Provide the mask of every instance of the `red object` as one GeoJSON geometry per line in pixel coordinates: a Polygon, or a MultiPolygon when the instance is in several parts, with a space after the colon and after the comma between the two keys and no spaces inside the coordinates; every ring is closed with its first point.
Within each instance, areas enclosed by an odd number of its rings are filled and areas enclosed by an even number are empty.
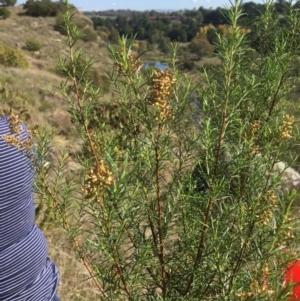
{"type": "Polygon", "coordinates": [[[300,300],[300,259],[298,259],[291,261],[291,262],[288,266],[287,270],[285,274],[285,278],[286,282],[287,285],[292,284],[290,285],[298,283],[298,285],[295,285],[295,286],[292,291],[292,293],[289,300],[291,301],[300,300]]]}

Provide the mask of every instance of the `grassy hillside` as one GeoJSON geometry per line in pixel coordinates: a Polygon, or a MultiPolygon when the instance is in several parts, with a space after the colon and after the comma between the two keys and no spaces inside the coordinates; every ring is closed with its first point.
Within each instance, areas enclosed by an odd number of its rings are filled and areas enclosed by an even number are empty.
{"type": "MultiPolygon", "coordinates": [[[[56,22],[55,17],[37,18],[21,15],[23,11],[22,6],[8,8],[12,12],[11,17],[5,20],[0,20],[0,45],[6,45],[19,50],[24,54],[29,63],[29,68],[24,70],[16,68],[0,67],[0,87],[14,92],[7,98],[1,96],[1,109],[6,112],[10,107],[17,109],[24,105],[28,111],[27,121],[34,125],[42,125],[58,127],[58,131],[68,132],[68,129],[60,129],[58,124],[61,117],[64,106],[62,99],[60,95],[59,86],[62,79],[56,71],[59,60],[59,55],[64,53],[64,43],[65,37],[53,29],[56,22]],[[37,51],[29,51],[26,44],[31,41],[37,42],[41,45],[41,49],[37,51]]],[[[80,45],[86,53],[93,56],[96,61],[95,67],[103,76],[111,63],[107,55],[105,45],[99,38],[96,42],[86,42],[80,41],[80,45]]],[[[87,20],[82,14],[78,17],[87,20]]]]}

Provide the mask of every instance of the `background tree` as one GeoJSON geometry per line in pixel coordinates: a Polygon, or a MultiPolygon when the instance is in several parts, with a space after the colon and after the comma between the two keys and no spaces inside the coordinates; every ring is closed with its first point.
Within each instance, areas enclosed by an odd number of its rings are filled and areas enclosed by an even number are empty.
{"type": "Polygon", "coordinates": [[[115,20],[115,24],[116,28],[120,35],[127,35],[132,34],[132,29],[129,24],[127,18],[124,16],[118,16],[115,20]]]}
{"type": "Polygon", "coordinates": [[[198,38],[194,38],[189,45],[189,48],[190,52],[196,55],[198,59],[200,59],[205,56],[211,55],[212,54],[214,50],[214,46],[210,44],[210,42],[204,37],[196,37],[198,38]]]}
{"type": "Polygon", "coordinates": [[[162,36],[160,37],[159,37],[157,41],[159,50],[163,52],[164,53],[169,53],[170,49],[170,39],[168,38],[166,38],[162,36]]]}
{"type": "MultiPolygon", "coordinates": [[[[48,1],[39,1],[29,0],[24,4],[23,9],[25,10],[25,14],[28,15],[35,17],[39,17],[40,16],[44,17],[51,16],[56,16],[60,13],[64,13],[64,12],[66,8],[64,3],[62,2],[53,2],[46,0],[48,1]]],[[[74,9],[76,7],[72,6],[73,10],[74,9]]]]}
{"type": "Polygon", "coordinates": [[[250,1],[252,2],[247,2],[242,4],[242,8],[244,15],[242,15],[238,22],[239,22],[239,25],[244,26],[250,26],[256,22],[261,15],[265,10],[265,6],[266,5],[257,3],[250,1]]]}
{"type": "Polygon", "coordinates": [[[10,17],[11,13],[9,10],[4,7],[0,7],[0,19],[6,19],[10,17]]]}
{"type": "Polygon", "coordinates": [[[207,31],[206,35],[207,39],[211,45],[213,45],[218,42],[217,31],[212,28],[209,28],[207,31]]]}
{"type": "Polygon", "coordinates": [[[227,18],[226,17],[226,12],[227,10],[223,8],[217,8],[217,9],[209,11],[204,17],[204,21],[202,21],[206,24],[210,24],[210,23],[214,25],[225,24],[229,24],[229,22],[227,18]]]}
{"type": "Polygon", "coordinates": [[[110,31],[109,40],[112,44],[116,44],[117,43],[119,38],[118,32],[113,26],[110,31]]]}
{"type": "Polygon", "coordinates": [[[167,37],[172,41],[174,41],[186,43],[187,41],[187,34],[185,30],[183,28],[181,24],[175,24],[168,30],[167,35],[167,37]]]}
{"type": "Polygon", "coordinates": [[[0,0],[0,4],[3,6],[15,6],[15,5],[17,2],[17,0],[0,0]]]}
{"type": "Polygon", "coordinates": [[[108,41],[108,39],[110,35],[111,34],[109,29],[105,26],[98,26],[96,29],[96,30],[98,34],[104,41],[108,41]]]}

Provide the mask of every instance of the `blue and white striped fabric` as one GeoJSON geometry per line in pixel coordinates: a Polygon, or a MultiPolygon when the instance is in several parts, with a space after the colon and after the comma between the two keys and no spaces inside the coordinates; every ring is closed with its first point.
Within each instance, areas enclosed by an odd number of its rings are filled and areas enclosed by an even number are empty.
{"type": "MultiPolygon", "coordinates": [[[[30,160],[19,150],[15,147],[9,145],[2,139],[2,135],[11,135],[7,117],[0,117],[0,301],[50,301],[55,295],[59,280],[58,272],[56,266],[48,257],[47,243],[43,234],[35,224],[35,212],[33,194],[33,171],[30,160]]],[[[28,139],[27,129],[23,124],[21,134],[23,140],[28,139]]]]}

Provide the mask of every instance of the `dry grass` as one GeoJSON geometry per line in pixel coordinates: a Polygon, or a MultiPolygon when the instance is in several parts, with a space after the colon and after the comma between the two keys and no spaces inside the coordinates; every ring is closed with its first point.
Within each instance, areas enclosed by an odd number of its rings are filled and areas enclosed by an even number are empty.
{"type": "Polygon", "coordinates": [[[59,288],[58,292],[62,300],[67,301],[87,301],[85,300],[94,301],[99,300],[97,288],[96,290],[94,283],[90,278],[89,275],[83,265],[77,260],[73,250],[67,242],[63,239],[64,235],[59,228],[54,229],[52,228],[44,231],[49,247],[49,255],[51,259],[55,262],[59,269],[61,279],[59,288]]]}

